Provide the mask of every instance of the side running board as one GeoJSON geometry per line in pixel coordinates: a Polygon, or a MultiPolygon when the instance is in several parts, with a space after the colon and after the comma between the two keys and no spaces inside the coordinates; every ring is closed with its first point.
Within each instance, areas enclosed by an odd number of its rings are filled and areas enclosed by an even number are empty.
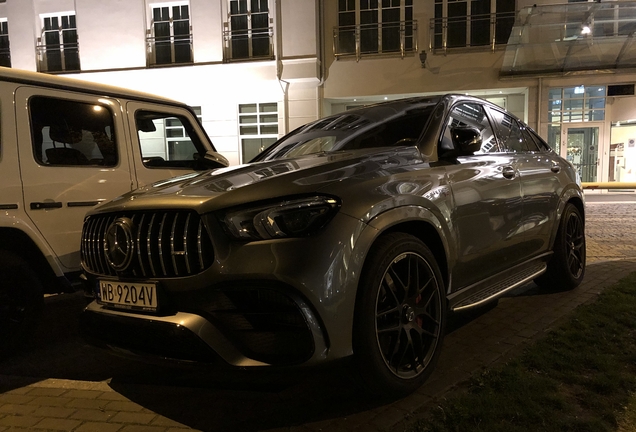
{"type": "Polygon", "coordinates": [[[466,298],[451,308],[452,311],[458,311],[467,309],[481,305],[495,299],[503,294],[532,280],[545,272],[547,265],[543,262],[536,262],[528,267],[504,279],[493,285],[487,285],[485,288],[466,298]]]}

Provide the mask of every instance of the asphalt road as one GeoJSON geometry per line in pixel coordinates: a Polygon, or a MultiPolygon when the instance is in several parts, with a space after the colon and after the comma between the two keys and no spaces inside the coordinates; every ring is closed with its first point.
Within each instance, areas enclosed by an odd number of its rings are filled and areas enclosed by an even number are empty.
{"type": "Polygon", "coordinates": [[[439,365],[429,382],[413,395],[398,401],[375,401],[360,392],[349,377],[346,364],[320,370],[274,371],[266,375],[195,368],[187,369],[141,363],[115,357],[85,344],[78,335],[78,316],[85,303],[81,293],[47,297],[43,322],[34,338],[24,351],[0,363],[0,431],[40,430],[150,432],[175,432],[187,430],[222,431],[274,430],[279,431],[367,431],[400,430],[401,425],[435,403],[436,398],[444,397],[472,374],[514,355],[526,344],[539,337],[567,316],[577,305],[591,301],[606,287],[636,268],[636,194],[589,194],[587,201],[587,235],[588,269],[584,283],[574,291],[548,294],[539,292],[534,284],[529,284],[482,310],[452,317],[439,365]]]}

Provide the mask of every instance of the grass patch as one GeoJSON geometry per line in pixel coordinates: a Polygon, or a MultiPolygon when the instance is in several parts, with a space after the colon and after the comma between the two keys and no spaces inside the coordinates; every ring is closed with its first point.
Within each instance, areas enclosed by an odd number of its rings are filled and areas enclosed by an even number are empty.
{"type": "Polygon", "coordinates": [[[466,390],[435,407],[428,417],[412,424],[406,429],[413,432],[476,431],[501,432],[530,431],[560,432],[567,431],[632,431],[636,429],[636,315],[636,272],[603,292],[594,303],[578,307],[568,322],[526,349],[520,357],[499,367],[490,369],[471,379],[466,390]]]}

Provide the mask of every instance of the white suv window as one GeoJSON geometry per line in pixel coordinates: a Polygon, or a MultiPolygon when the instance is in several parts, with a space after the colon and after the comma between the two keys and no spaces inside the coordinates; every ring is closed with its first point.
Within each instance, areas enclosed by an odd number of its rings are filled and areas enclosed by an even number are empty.
{"type": "Polygon", "coordinates": [[[117,146],[114,134],[113,118],[112,113],[108,107],[104,105],[47,97],[34,97],[29,100],[33,151],[35,160],[41,165],[48,166],[116,166],[118,162],[117,146]]]}
{"type": "Polygon", "coordinates": [[[144,166],[149,167],[194,167],[199,156],[205,154],[203,145],[199,140],[189,120],[184,117],[172,114],[140,110],[135,113],[135,118],[144,166]]]}

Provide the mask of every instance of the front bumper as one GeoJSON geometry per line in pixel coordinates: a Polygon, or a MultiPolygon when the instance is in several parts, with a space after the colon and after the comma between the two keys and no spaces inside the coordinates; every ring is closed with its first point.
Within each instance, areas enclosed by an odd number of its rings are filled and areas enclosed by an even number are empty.
{"type": "Polygon", "coordinates": [[[161,316],[111,309],[94,301],[86,307],[81,317],[81,327],[84,337],[93,344],[134,356],[163,358],[172,360],[211,363],[221,360],[229,365],[239,367],[268,366],[285,366],[316,363],[325,358],[328,347],[318,320],[305,301],[297,296],[293,298],[270,289],[260,289],[252,287],[243,289],[234,288],[225,292],[218,290],[210,290],[212,300],[198,305],[205,313],[178,312],[161,316]]]}

